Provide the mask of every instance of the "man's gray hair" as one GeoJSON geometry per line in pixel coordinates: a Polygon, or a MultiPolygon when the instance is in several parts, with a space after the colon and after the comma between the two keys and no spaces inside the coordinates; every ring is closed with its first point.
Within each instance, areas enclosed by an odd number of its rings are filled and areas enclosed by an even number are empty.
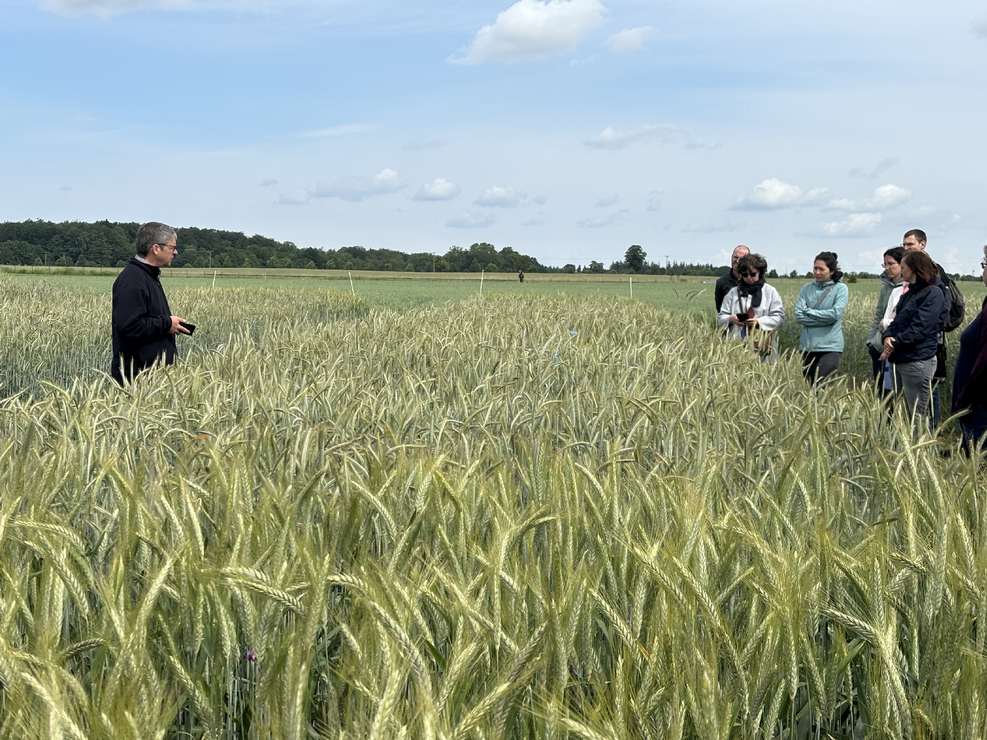
{"type": "Polygon", "coordinates": [[[154,244],[164,245],[173,238],[177,239],[177,234],[173,228],[163,223],[157,222],[148,222],[140,227],[137,235],[136,244],[136,253],[142,257],[146,257],[154,244]]]}

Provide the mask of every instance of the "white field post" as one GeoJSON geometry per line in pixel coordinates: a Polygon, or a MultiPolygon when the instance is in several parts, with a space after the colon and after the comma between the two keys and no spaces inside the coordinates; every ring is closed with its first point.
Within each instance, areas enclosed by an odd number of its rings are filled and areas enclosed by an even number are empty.
{"type": "Polygon", "coordinates": [[[217,273],[218,272],[214,271],[214,275],[212,283],[212,288],[215,288],[215,285],[217,273]]]}
{"type": "Polygon", "coordinates": [[[352,278],[351,272],[348,272],[350,285],[351,285],[351,293],[355,295],[355,291],[352,278]]]}
{"type": "Polygon", "coordinates": [[[630,297],[633,298],[633,286],[632,277],[629,277],[629,283],[630,297]]]}
{"type": "Polygon", "coordinates": [[[485,270],[481,270],[480,292],[480,295],[482,295],[482,289],[485,270]]]}

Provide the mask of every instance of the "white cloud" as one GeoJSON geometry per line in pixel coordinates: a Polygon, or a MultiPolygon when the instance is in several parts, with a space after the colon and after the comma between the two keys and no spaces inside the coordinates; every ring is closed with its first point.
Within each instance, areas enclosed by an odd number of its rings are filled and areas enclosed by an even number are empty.
{"type": "Polygon", "coordinates": [[[499,13],[494,24],[482,27],[477,33],[471,45],[461,55],[449,57],[448,62],[464,64],[476,64],[487,61],[513,62],[547,57],[572,51],[587,33],[601,24],[606,9],[599,0],[520,0],[506,10],[499,13]]]}
{"type": "Polygon", "coordinates": [[[278,199],[277,203],[281,205],[300,205],[308,203],[310,199],[310,196],[308,192],[304,190],[296,190],[287,194],[281,194],[278,199]]]}
{"type": "Polygon", "coordinates": [[[987,14],[971,21],[971,29],[979,38],[987,38],[987,14]]]}
{"type": "Polygon", "coordinates": [[[823,225],[821,235],[827,237],[862,237],[871,235],[882,220],[882,215],[877,213],[856,213],[850,215],[846,220],[829,222],[823,225]]]}
{"type": "Polygon", "coordinates": [[[93,14],[102,17],[107,17],[129,12],[148,9],[173,10],[180,10],[188,8],[190,4],[189,0],[45,0],[43,7],[48,11],[56,14],[71,15],[93,14]]]}
{"type": "Polygon", "coordinates": [[[312,195],[319,198],[335,197],[345,200],[355,202],[361,201],[372,196],[393,193],[402,189],[406,183],[402,181],[396,171],[386,168],[371,178],[364,176],[350,176],[336,179],[328,183],[318,183],[312,195]]]}
{"type": "Polygon", "coordinates": [[[889,183],[881,186],[875,189],[872,199],[868,203],[869,209],[874,210],[883,210],[892,209],[911,199],[912,193],[906,189],[889,183]]]}
{"type": "Polygon", "coordinates": [[[298,133],[299,138],[319,138],[340,136],[364,133],[375,130],[378,126],[374,124],[359,123],[361,124],[346,124],[303,132],[298,133]]]}
{"type": "Polygon", "coordinates": [[[681,131],[676,126],[665,124],[657,124],[655,125],[639,125],[622,132],[615,131],[612,127],[608,127],[599,135],[584,141],[586,145],[594,148],[617,149],[622,149],[635,142],[656,138],[665,143],[672,142],[681,131]]]}
{"type": "Polygon", "coordinates": [[[484,228],[490,226],[496,221],[496,217],[491,214],[487,214],[472,212],[462,212],[448,221],[445,226],[459,228],[484,228]]]}
{"type": "Polygon", "coordinates": [[[402,148],[408,151],[414,151],[418,152],[430,149],[439,148],[445,146],[450,142],[446,137],[437,137],[430,139],[409,140],[405,143],[402,148]]]}
{"type": "Polygon", "coordinates": [[[825,210],[841,210],[849,212],[870,212],[891,210],[911,199],[912,193],[906,189],[889,183],[874,189],[872,197],[858,204],[856,201],[844,198],[830,200],[825,206],[825,210]]]}
{"type": "Polygon", "coordinates": [[[601,197],[595,202],[595,207],[608,207],[617,204],[619,201],[619,195],[613,193],[612,195],[601,197]]]}
{"type": "Polygon", "coordinates": [[[523,191],[510,186],[503,187],[494,186],[489,188],[475,201],[476,205],[491,207],[512,208],[532,204],[540,204],[545,201],[545,197],[530,197],[523,191]]]}
{"type": "Polygon", "coordinates": [[[643,49],[645,40],[653,30],[651,26],[644,26],[631,29],[624,29],[608,38],[606,42],[608,49],[612,52],[624,52],[635,51],[643,49]]]}
{"type": "Polygon", "coordinates": [[[801,200],[801,205],[822,205],[826,200],[830,198],[832,193],[831,189],[827,188],[815,188],[805,193],[801,200]]]}
{"type": "Polygon", "coordinates": [[[445,201],[453,199],[461,192],[461,188],[457,185],[443,178],[437,178],[431,183],[426,183],[422,187],[413,197],[414,200],[425,201],[445,201]]]}
{"type": "Polygon", "coordinates": [[[576,222],[578,227],[585,228],[603,228],[619,224],[626,220],[627,209],[623,209],[607,217],[584,219],[576,222]]]}
{"type": "Polygon", "coordinates": [[[855,167],[848,172],[849,177],[861,179],[873,179],[882,173],[890,169],[899,165],[899,160],[893,156],[885,159],[878,163],[871,170],[866,170],[861,167],[855,167]]]}
{"type": "Polygon", "coordinates": [[[747,195],[736,200],[734,208],[742,210],[770,210],[795,206],[800,204],[804,194],[801,188],[776,178],[770,178],[764,180],[749,191],[747,195]]]}
{"type": "Polygon", "coordinates": [[[747,222],[741,221],[731,221],[727,222],[700,224],[692,224],[687,226],[682,229],[682,233],[700,233],[704,234],[717,233],[726,233],[735,232],[745,228],[747,222]]]}

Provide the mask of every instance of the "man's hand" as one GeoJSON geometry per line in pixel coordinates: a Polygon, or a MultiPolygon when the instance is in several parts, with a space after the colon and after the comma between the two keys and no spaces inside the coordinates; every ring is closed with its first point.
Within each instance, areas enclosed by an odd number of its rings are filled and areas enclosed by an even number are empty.
{"type": "Polygon", "coordinates": [[[185,320],[178,316],[173,315],[171,318],[171,327],[168,334],[191,334],[185,327],[181,326],[181,322],[185,320]]]}

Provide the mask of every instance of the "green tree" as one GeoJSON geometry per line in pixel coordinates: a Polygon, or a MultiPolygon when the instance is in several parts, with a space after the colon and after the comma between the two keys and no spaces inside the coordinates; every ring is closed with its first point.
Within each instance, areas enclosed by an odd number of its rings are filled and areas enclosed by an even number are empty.
{"type": "Polygon", "coordinates": [[[628,269],[636,273],[641,272],[646,258],[646,253],[640,245],[631,245],[625,253],[625,257],[624,261],[628,269]]]}

